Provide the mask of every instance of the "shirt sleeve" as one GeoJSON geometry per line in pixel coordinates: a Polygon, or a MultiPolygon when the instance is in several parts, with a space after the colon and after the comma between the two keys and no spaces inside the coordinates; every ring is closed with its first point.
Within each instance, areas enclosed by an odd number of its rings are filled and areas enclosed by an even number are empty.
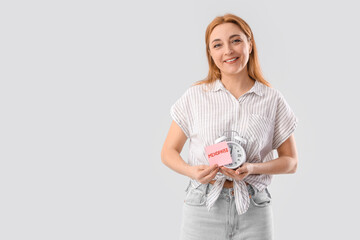
{"type": "Polygon", "coordinates": [[[190,101],[188,93],[188,91],[187,91],[178,99],[177,99],[175,103],[171,106],[170,110],[170,114],[172,118],[178,125],[183,131],[185,135],[189,138],[190,136],[190,128],[191,130],[190,123],[191,116],[190,105],[190,101]]]}
{"type": "Polygon", "coordinates": [[[273,149],[277,149],[284,142],[288,139],[295,130],[297,126],[298,122],[298,119],[286,101],[284,97],[281,92],[278,92],[279,94],[277,105],[275,120],[274,129],[273,143],[272,145],[273,149]]]}

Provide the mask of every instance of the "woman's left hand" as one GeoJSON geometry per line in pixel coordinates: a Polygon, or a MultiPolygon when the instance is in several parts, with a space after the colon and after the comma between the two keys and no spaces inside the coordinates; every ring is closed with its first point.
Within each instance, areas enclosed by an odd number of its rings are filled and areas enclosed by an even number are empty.
{"type": "Polygon", "coordinates": [[[235,180],[242,180],[249,175],[252,174],[253,165],[251,163],[245,162],[240,167],[235,170],[222,166],[220,168],[220,172],[234,179],[235,180]]]}

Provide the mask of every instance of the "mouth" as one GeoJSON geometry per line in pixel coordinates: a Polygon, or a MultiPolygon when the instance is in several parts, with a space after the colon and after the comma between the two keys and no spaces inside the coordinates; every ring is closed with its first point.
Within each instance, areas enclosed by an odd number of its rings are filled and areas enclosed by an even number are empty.
{"type": "Polygon", "coordinates": [[[240,57],[234,57],[236,58],[229,59],[223,62],[228,63],[232,63],[236,62],[239,58],[240,57]]]}

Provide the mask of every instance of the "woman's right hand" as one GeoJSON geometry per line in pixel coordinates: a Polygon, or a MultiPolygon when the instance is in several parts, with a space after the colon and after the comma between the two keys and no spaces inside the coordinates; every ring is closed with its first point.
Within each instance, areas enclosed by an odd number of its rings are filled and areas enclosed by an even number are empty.
{"type": "Polygon", "coordinates": [[[191,166],[191,170],[190,175],[192,179],[194,179],[203,184],[206,184],[210,182],[216,175],[220,168],[219,168],[217,164],[211,166],[207,165],[203,165],[191,166]]]}

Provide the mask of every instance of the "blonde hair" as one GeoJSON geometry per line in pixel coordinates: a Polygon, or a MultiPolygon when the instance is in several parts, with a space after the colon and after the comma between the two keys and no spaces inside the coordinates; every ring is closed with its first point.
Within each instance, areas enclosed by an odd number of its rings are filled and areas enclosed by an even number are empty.
{"type": "Polygon", "coordinates": [[[252,50],[249,56],[249,59],[247,65],[247,69],[249,77],[262,83],[269,87],[271,87],[270,83],[266,81],[262,74],[258,57],[258,54],[253,34],[251,29],[247,23],[241,18],[235,15],[231,14],[226,14],[222,16],[217,16],[208,26],[205,33],[206,51],[209,67],[208,76],[204,79],[196,82],[192,85],[196,85],[208,83],[212,83],[218,79],[221,79],[221,73],[219,68],[215,64],[210,54],[209,42],[210,40],[210,35],[215,27],[221,24],[226,23],[233,23],[240,27],[241,31],[246,35],[248,41],[251,41],[252,45],[252,50]]]}

